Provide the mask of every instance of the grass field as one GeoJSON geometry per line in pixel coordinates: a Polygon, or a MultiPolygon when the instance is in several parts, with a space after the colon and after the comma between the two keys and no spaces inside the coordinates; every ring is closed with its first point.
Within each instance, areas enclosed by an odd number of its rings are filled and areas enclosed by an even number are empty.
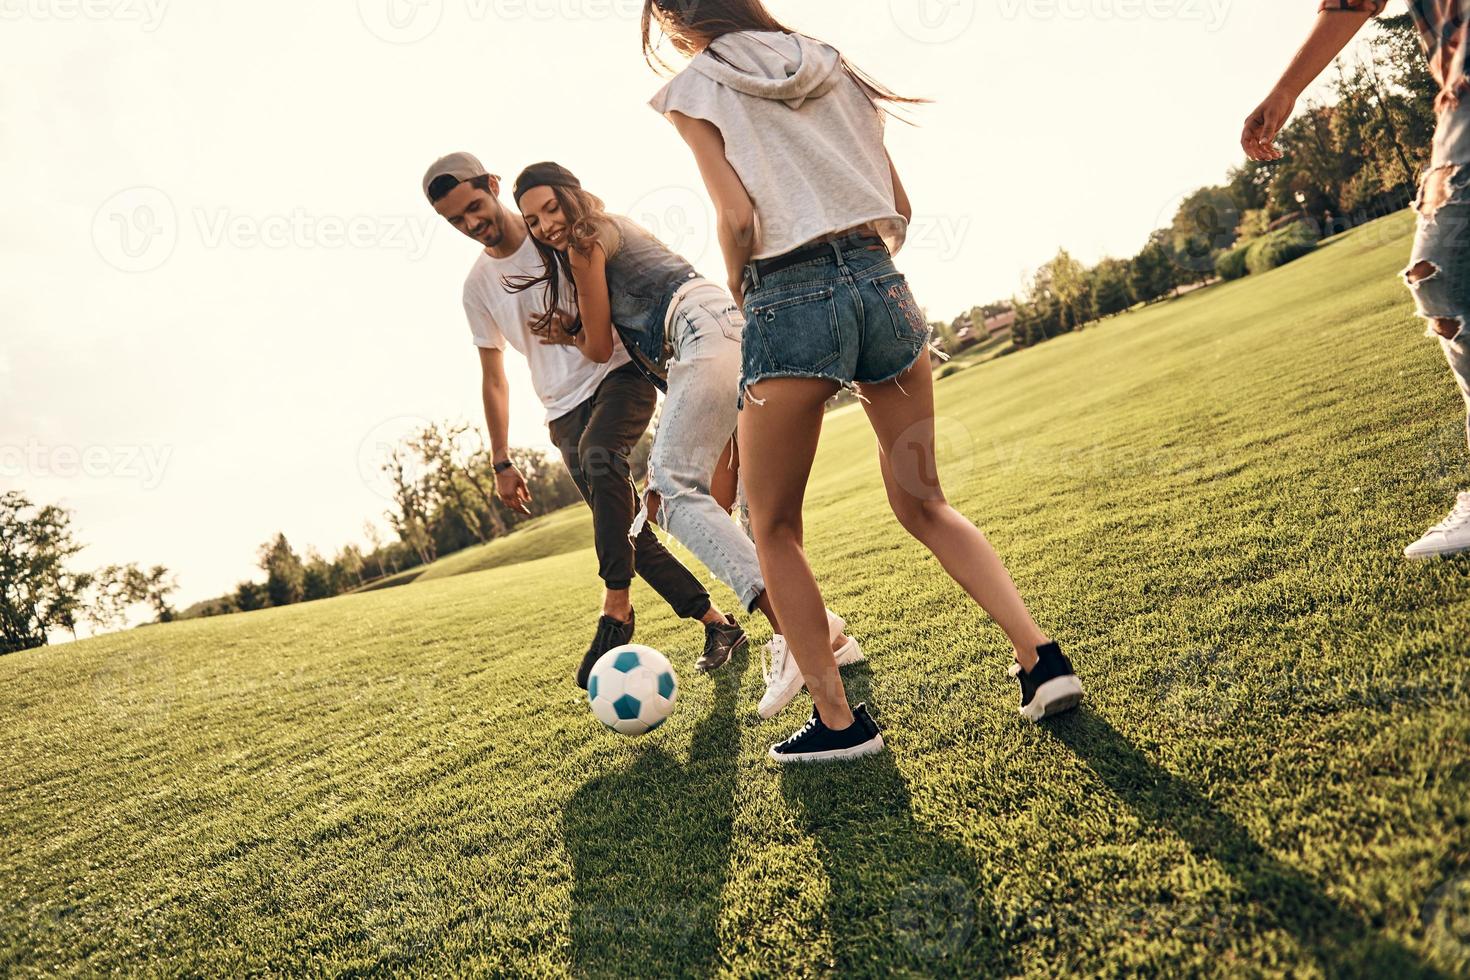
{"type": "Polygon", "coordinates": [[[846,673],[851,691],[874,704],[892,751],[856,766],[777,772],[763,752],[803,720],[806,698],[772,723],[758,720],[759,664],[739,661],[711,681],[689,670],[702,636],[636,585],[641,640],[670,652],[684,683],[677,715],[646,740],[623,740],[601,731],[570,682],[599,597],[582,513],[558,514],[525,538],[449,559],[408,586],[277,610],[147,629],[0,659],[0,974],[462,973],[602,976],[1177,975],[1411,976],[1470,975],[1470,560],[1411,565],[1398,552],[1445,511],[1467,480],[1461,401],[1394,275],[1408,254],[1409,215],[1361,229],[1284,269],[1188,296],[954,375],[937,385],[950,497],[993,537],[1044,626],[1064,641],[1090,688],[1086,710],[1040,729],[1017,721],[1006,642],[886,514],[871,438],[858,408],[832,414],[808,500],[807,543],[820,579],[871,657],[846,673]]]}

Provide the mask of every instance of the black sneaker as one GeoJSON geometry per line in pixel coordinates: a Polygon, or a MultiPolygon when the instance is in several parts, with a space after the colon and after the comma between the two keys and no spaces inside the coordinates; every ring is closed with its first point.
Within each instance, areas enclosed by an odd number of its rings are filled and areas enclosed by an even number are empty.
{"type": "Polygon", "coordinates": [[[705,624],[706,637],[703,653],[696,663],[695,668],[699,673],[707,673],[722,667],[735,655],[748,647],[748,638],[733,616],[726,615],[726,623],[716,624],[705,624]]]}
{"type": "Polygon", "coordinates": [[[1021,689],[1020,715],[1028,720],[1035,722],[1076,708],[1082,700],[1083,688],[1069,660],[1061,651],[1059,645],[1054,642],[1038,647],[1038,662],[1029,673],[1023,670],[1018,663],[1012,665],[1010,673],[1018,679],[1021,689]]]}
{"type": "Polygon", "coordinates": [[[884,744],[879,727],[871,717],[864,703],[853,709],[854,724],[845,730],[834,731],[824,724],[815,708],[809,721],[798,731],[786,740],[772,747],[769,752],[770,758],[780,763],[854,760],[883,750],[884,744]]]}
{"type": "Polygon", "coordinates": [[[579,687],[585,690],[588,684],[588,677],[599,659],[608,651],[631,642],[634,634],[634,616],[631,611],[628,623],[623,623],[612,617],[604,615],[599,619],[596,634],[577,671],[576,680],[579,687]]]}

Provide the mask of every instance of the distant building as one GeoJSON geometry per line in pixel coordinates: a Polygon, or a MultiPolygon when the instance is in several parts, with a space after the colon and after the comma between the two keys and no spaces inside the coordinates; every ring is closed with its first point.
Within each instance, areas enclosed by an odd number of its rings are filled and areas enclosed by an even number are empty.
{"type": "Polygon", "coordinates": [[[991,338],[998,334],[1010,332],[1016,321],[1016,314],[1013,309],[986,319],[984,325],[987,333],[991,338]]]}

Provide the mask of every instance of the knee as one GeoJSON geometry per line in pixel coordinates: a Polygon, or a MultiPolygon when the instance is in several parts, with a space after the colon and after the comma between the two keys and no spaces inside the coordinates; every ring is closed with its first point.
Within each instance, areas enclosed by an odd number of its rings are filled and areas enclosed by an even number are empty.
{"type": "Polygon", "coordinates": [[[784,513],[758,514],[753,511],[750,515],[751,533],[756,542],[763,547],[778,547],[799,546],[802,539],[802,520],[799,512],[792,514],[784,513]]]}
{"type": "Polygon", "coordinates": [[[660,526],[664,526],[664,516],[661,511],[663,499],[659,491],[650,486],[646,491],[644,497],[644,507],[651,522],[660,526]]]}
{"type": "Polygon", "coordinates": [[[1445,339],[1453,340],[1459,336],[1465,324],[1465,317],[1461,315],[1443,316],[1435,307],[1444,307],[1449,294],[1448,285],[1443,282],[1444,272],[1438,264],[1428,259],[1422,259],[1403,272],[1404,280],[1417,299],[1421,315],[1427,322],[1432,332],[1445,339]]]}
{"type": "Polygon", "coordinates": [[[890,495],[890,505],[896,518],[903,527],[912,534],[920,536],[937,526],[950,509],[949,503],[940,491],[931,497],[919,498],[908,494],[890,495]]]}

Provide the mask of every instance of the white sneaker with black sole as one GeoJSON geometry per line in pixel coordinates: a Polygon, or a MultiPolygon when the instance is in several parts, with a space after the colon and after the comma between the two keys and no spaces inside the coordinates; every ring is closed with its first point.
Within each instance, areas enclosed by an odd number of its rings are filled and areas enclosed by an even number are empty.
{"type": "Polygon", "coordinates": [[[1029,673],[1023,670],[1019,663],[1013,663],[1009,673],[1018,679],[1021,689],[1020,715],[1033,723],[1075,709],[1083,699],[1083,687],[1069,660],[1061,651],[1059,645],[1053,642],[1037,648],[1038,662],[1029,673]]]}
{"type": "Polygon", "coordinates": [[[854,723],[846,729],[835,732],[824,724],[815,708],[808,722],[789,738],[773,746],[769,752],[770,758],[779,763],[849,761],[880,752],[885,748],[881,731],[863,703],[853,709],[854,723]]]}
{"type": "Polygon", "coordinates": [[[1405,556],[1412,559],[1428,559],[1450,557],[1470,550],[1470,491],[1459,494],[1456,506],[1445,520],[1431,528],[1417,541],[1407,547],[1404,552],[1405,556]]]}
{"type": "MultiPolygon", "coordinates": [[[[783,636],[776,634],[762,649],[762,668],[766,689],[757,708],[761,718],[768,719],[781,712],[804,686],[804,678],[783,636]]],[[[865,657],[857,640],[849,636],[848,641],[833,654],[837,664],[841,667],[863,661],[865,657]]],[[[839,615],[827,610],[830,641],[834,643],[845,633],[846,623],[839,615]]]]}

